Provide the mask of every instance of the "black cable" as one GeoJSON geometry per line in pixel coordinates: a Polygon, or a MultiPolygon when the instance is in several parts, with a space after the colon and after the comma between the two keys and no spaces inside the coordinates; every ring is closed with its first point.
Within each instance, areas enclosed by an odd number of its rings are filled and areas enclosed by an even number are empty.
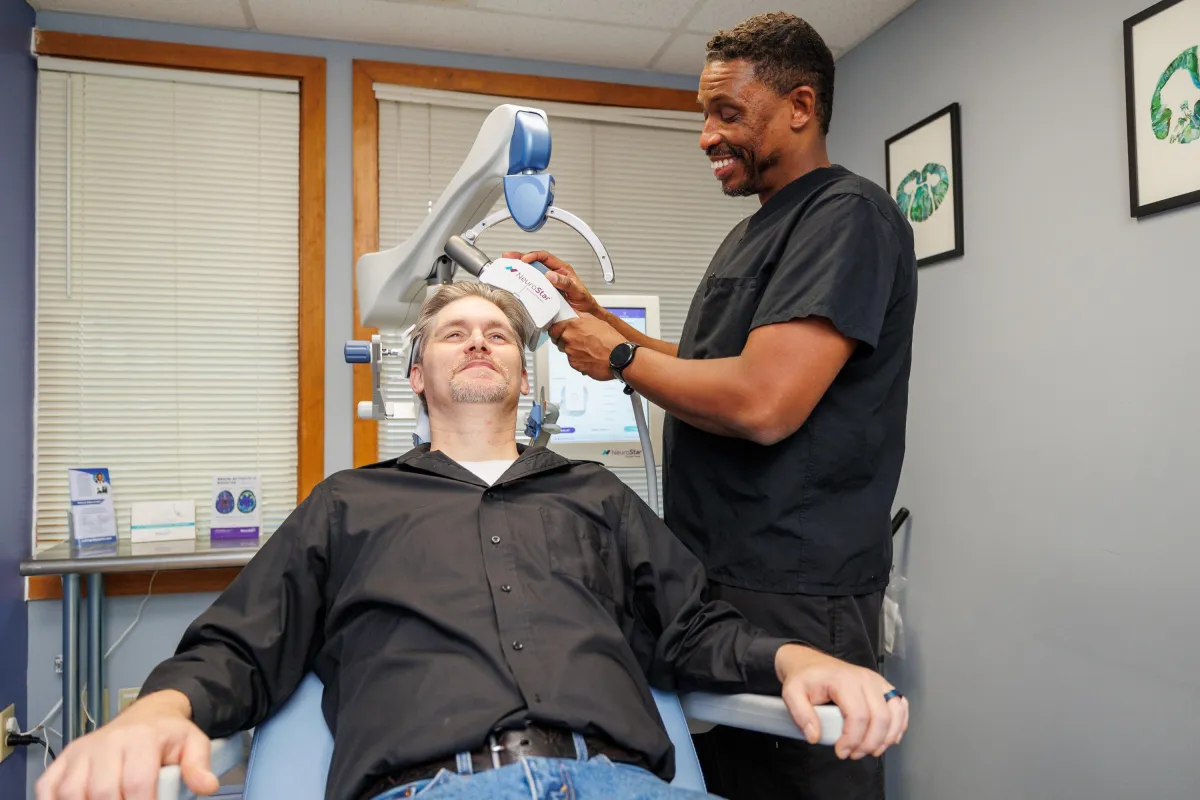
{"type": "Polygon", "coordinates": [[[15,733],[8,733],[7,744],[10,747],[27,746],[35,744],[44,744],[43,740],[39,737],[30,735],[15,733]]]}
{"type": "Polygon", "coordinates": [[[12,747],[39,745],[44,747],[52,760],[56,758],[56,755],[48,740],[41,737],[30,735],[9,733],[7,737],[7,746],[12,747]]]}

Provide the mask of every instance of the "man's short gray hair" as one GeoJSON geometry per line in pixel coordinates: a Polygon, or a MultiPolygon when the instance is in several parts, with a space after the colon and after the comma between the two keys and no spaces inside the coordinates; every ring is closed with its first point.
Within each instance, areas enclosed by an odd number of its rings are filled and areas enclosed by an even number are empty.
{"type": "MultiPolygon", "coordinates": [[[[412,334],[413,342],[412,364],[420,364],[423,356],[424,344],[434,332],[434,324],[437,316],[445,307],[458,300],[470,297],[479,297],[492,303],[505,315],[523,351],[535,332],[534,322],[522,303],[508,291],[474,281],[445,284],[424,302],[412,334]]],[[[424,406],[425,402],[423,395],[418,395],[424,406]]]]}

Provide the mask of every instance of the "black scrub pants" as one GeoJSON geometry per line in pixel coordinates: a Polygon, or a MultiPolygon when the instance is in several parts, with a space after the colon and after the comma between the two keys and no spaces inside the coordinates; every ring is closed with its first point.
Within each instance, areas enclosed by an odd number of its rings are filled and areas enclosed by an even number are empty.
{"type": "MultiPolygon", "coordinates": [[[[709,792],[730,800],[883,800],[884,782],[882,760],[869,756],[857,761],[837,759],[833,747],[721,726],[693,738],[709,792]]],[[[758,592],[711,584],[712,598],[727,601],[770,635],[800,639],[844,661],[874,670],[878,669],[879,624],[883,592],[860,596],[828,597],[758,592]]]]}

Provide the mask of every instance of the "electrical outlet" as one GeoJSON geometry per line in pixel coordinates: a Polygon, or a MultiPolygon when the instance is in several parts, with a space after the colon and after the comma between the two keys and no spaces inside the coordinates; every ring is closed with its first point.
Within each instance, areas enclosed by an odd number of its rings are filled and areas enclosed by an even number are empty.
{"type": "Polygon", "coordinates": [[[119,690],[118,699],[118,713],[124,711],[126,707],[134,702],[138,697],[140,691],[140,687],[124,688],[119,690]]]}
{"type": "Polygon", "coordinates": [[[0,762],[3,762],[8,756],[12,754],[14,748],[9,747],[7,743],[8,730],[10,721],[15,722],[15,705],[10,705],[0,713],[0,762]]]}

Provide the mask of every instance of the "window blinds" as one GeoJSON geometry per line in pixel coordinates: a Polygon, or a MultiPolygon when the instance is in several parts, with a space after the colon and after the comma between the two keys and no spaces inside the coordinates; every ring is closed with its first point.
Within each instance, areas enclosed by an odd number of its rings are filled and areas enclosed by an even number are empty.
{"type": "MultiPolygon", "coordinates": [[[[495,258],[508,250],[547,249],[573,265],[594,293],[659,295],[663,339],[678,341],[691,298],[716,248],[734,225],[759,207],[756,198],[731,199],[722,194],[698,141],[701,117],[669,112],[640,116],[630,110],[578,106],[557,116],[548,109],[553,147],[549,171],[556,179],[555,204],[581,217],[600,236],[613,260],[616,282],[605,285],[596,257],[583,239],[567,226],[551,220],[536,234],[526,234],[509,220],[484,233],[476,244],[487,254],[495,258]],[[681,119],[691,116],[692,131],[680,130],[681,119]]],[[[480,99],[427,91],[416,94],[398,87],[376,86],[379,99],[380,249],[391,248],[411,235],[465,158],[488,112],[502,102],[544,107],[538,102],[489,97],[480,99]]],[[[380,422],[379,458],[398,456],[411,448],[412,419],[380,422]]],[[[384,370],[382,382],[387,399],[400,403],[414,402],[402,364],[384,370]]],[[[646,499],[646,473],[640,468],[613,471],[646,499]]],[[[526,400],[517,414],[520,430],[529,404],[526,400]]],[[[532,381],[533,359],[527,359],[532,381]]],[[[391,332],[392,347],[400,340],[391,332]]]]}
{"type": "Polygon", "coordinates": [[[260,474],[264,530],[273,531],[295,504],[297,491],[299,102],[297,83],[212,75],[212,83],[147,68],[116,70],[42,60],[39,73],[38,150],[38,228],[35,457],[35,547],[66,538],[69,467],[110,468],[120,536],[128,536],[130,503],[143,500],[194,499],[199,535],[207,535],[214,475],[260,474]]]}

